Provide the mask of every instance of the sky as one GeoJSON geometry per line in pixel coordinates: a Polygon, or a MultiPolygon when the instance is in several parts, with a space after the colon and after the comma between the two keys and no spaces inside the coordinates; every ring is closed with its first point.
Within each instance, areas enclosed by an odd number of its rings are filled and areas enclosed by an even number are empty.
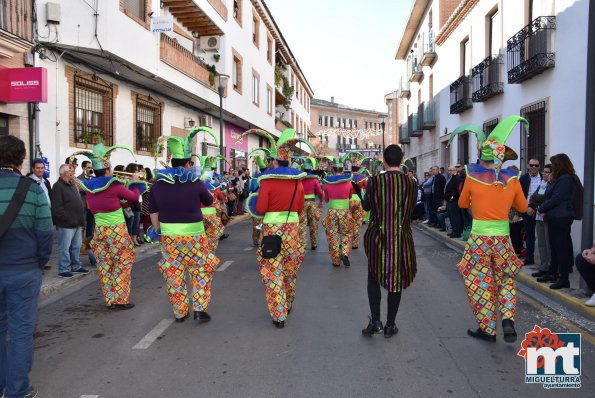
{"type": "Polygon", "coordinates": [[[414,0],[264,0],[314,93],[314,98],[330,101],[332,95],[336,103],[366,110],[385,111],[384,95],[397,90],[402,66],[394,57],[414,0]]]}

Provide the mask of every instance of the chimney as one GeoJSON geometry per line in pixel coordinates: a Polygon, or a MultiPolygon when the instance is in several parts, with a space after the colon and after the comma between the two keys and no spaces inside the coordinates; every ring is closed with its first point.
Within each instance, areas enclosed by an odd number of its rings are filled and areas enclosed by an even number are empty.
{"type": "Polygon", "coordinates": [[[331,103],[334,103],[334,96],[331,96],[331,103]]]}

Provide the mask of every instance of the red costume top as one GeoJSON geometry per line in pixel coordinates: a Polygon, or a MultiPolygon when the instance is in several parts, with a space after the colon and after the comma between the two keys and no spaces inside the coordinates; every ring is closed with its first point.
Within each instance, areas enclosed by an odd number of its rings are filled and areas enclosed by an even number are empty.
{"type": "Polygon", "coordinates": [[[314,194],[320,198],[322,201],[323,195],[322,189],[319,182],[317,178],[305,178],[302,182],[304,190],[304,195],[314,194]]]}
{"type": "Polygon", "coordinates": [[[328,183],[324,185],[324,197],[325,201],[337,199],[351,199],[352,195],[356,193],[352,186],[351,181],[347,181],[339,183],[332,184],[328,183]]]}
{"type": "Polygon", "coordinates": [[[121,208],[120,198],[132,202],[139,202],[140,190],[138,187],[126,188],[121,182],[113,182],[108,188],[102,191],[95,193],[86,196],[88,208],[93,214],[98,213],[107,213],[115,211],[121,208]]]}
{"type": "MultiPolygon", "coordinates": [[[[259,214],[264,214],[268,212],[281,212],[288,211],[289,204],[291,203],[293,193],[295,188],[296,180],[290,179],[265,179],[260,182],[260,188],[258,198],[256,205],[256,209],[259,214]]],[[[297,187],[291,210],[298,213],[302,211],[304,206],[304,189],[302,181],[297,181],[297,187]]]]}

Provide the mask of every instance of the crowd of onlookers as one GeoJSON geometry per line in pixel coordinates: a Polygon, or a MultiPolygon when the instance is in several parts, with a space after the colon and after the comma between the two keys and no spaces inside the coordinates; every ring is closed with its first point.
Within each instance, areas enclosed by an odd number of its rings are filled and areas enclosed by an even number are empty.
{"type": "MultiPolygon", "coordinates": [[[[590,291],[595,293],[595,246],[580,253],[575,258],[571,235],[571,228],[573,221],[582,219],[583,187],[568,156],[563,153],[550,157],[551,163],[542,167],[538,160],[532,158],[528,163],[528,170],[519,179],[530,209],[523,215],[512,208],[509,213],[510,235],[513,247],[518,257],[522,259],[525,265],[538,268],[531,274],[540,283],[550,282],[550,289],[570,288],[569,274],[575,265],[586,282],[590,291]],[[539,254],[539,262],[536,264],[536,249],[539,254]]],[[[447,168],[432,166],[423,176],[423,180],[419,182],[419,194],[414,218],[426,225],[448,233],[449,238],[467,240],[472,227],[472,210],[459,208],[458,201],[467,177],[463,166],[458,163],[447,168]]],[[[595,294],[585,303],[589,306],[595,306],[595,294]]],[[[508,168],[519,172],[515,165],[508,168]]]]}

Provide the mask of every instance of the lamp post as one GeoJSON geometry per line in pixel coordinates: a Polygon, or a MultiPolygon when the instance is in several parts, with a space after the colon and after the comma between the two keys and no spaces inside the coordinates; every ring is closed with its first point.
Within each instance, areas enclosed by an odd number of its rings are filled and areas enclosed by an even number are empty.
{"type": "Polygon", "coordinates": [[[385,148],[385,120],[386,116],[382,114],[380,114],[379,117],[381,121],[380,123],[382,131],[382,155],[383,155],[385,148]]]}
{"type": "MultiPolygon", "coordinates": [[[[219,113],[220,135],[220,155],[225,157],[225,150],[223,144],[223,96],[229,77],[228,75],[224,74],[220,74],[218,73],[216,77],[218,82],[219,106],[219,113]]],[[[220,162],[220,173],[223,173],[225,160],[224,162],[223,158],[220,162]]]]}

